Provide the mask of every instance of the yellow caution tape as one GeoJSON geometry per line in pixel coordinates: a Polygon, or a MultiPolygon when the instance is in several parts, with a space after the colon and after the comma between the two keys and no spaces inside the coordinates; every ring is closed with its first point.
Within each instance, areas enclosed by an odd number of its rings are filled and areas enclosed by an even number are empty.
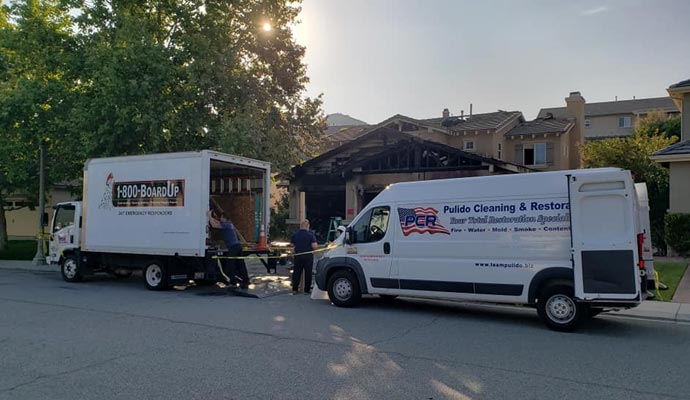
{"type": "MultiPolygon", "coordinates": [[[[326,247],[318,249],[311,251],[292,254],[292,256],[298,256],[318,253],[330,250],[340,246],[341,245],[331,245],[326,247]]],[[[234,257],[226,256],[213,256],[212,259],[249,259],[254,257],[254,255],[250,255],[248,256],[232,256],[234,257]]],[[[284,254],[274,256],[270,256],[268,255],[261,258],[270,259],[276,259],[285,258],[290,255],[284,254]]]]}
{"type": "Polygon", "coordinates": [[[659,300],[663,300],[663,299],[659,290],[659,275],[657,271],[655,269],[654,273],[655,277],[655,286],[656,296],[658,296],[659,300]]]}

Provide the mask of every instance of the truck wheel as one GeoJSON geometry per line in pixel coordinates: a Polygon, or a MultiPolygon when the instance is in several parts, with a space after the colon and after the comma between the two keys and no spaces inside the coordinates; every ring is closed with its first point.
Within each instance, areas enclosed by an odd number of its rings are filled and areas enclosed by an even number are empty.
{"type": "Polygon", "coordinates": [[[586,306],[576,301],[571,287],[562,285],[552,285],[545,288],[539,296],[537,304],[537,311],[540,319],[546,324],[548,328],[557,331],[569,332],[574,330],[578,327],[585,316],[586,312],[586,306]]]}
{"type": "Polygon", "coordinates": [[[358,281],[354,273],[349,270],[338,270],[331,275],[328,281],[327,288],[330,301],[337,306],[342,307],[353,307],[357,305],[361,298],[361,292],[358,281]]]}
{"type": "Polygon", "coordinates": [[[78,259],[76,255],[68,255],[63,258],[61,265],[61,273],[64,280],[68,282],[77,282],[81,281],[83,277],[81,269],[79,266],[78,259]]]}
{"type": "Polygon", "coordinates": [[[145,282],[147,289],[156,291],[163,290],[167,287],[167,273],[165,268],[162,264],[157,262],[152,263],[148,264],[143,273],[145,282]]]}

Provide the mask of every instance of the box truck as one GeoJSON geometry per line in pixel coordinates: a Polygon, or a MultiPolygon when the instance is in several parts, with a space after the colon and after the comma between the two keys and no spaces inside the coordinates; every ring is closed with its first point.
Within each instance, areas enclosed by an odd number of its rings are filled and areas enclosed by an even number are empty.
{"type": "Polygon", "coordinates": [[[147,289],[161,290],[175,284],[195,280],[200,283],[215,282],[220,277],[215,256],[223,256],[226,250],[218,231],[209,229],[207,211],[220,208],[227,214],[245,243],[247,253],[262,253],[266,250],[254,250],[254,245],[269,229],[270,163],[212,151],[190,152],[92,159],[85,162],[83,184],[83,202],[58,203],[53,214],[48,261],[60,265],[63,278],[70,282],[79,281],[87,274],[103,271],[127,276],[133,270],[142,270],[147,289]]]}
{"type": "Polygon", "coordinates": [[[453,300],[465,300],[528,305],[536,308],[540,318],[550,328],[563,331],[573,330],[585,319],[606,310],[636,307],[644,299],[646,286],[642,250],[646,245],[640,216],[647,211],[639,207],[635,185],[628,170],[605,168],[399,183],[388,186],[362,210],[348,227],[342,245],[329,250],[317,264],[316,283],[321,290],[327,291],[331,302],[340,307],[356,306],[363,294],[375,294],[385,297],[406,296],[453,300]]]}

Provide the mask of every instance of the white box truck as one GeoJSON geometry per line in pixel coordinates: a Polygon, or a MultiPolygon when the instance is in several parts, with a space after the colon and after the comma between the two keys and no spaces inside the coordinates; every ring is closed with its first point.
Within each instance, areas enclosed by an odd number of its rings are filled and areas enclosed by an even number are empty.
{"type": "Polygon", "coordinates": [[[226,250],[220,237],[208,227],[207,211],[219,207],[227,213],[242,237],[248,242],[248,253],[261,234],[269,231],[270,163],[211,151],[189,152],[93,159],[87,161],[84,168],[83,201],[62,203],[55,206],[49,244],[49,262],[59,264],[64,279],[71,282],[80,280],[89,273],[103,271],[126,275],[133,270],[142,270],[148,289],[160,290],[175,284],[194,280],[207,283],[216,281],[220,276],[214,256],[223,256],[226,250]]]}
{"type": "Polygon", "coordinates": [[[348,227],[341,246],[330,249],[317,264],[316,283],[336,306],[356,306],[362,294],[375,294],[385,297],[403,296],[530,305],[536,307],[539,316],[549,328],[565,331],[574,329],[586,318],[606,310],[636,307],[643,300],[646,287],[644,269],[640,260],[644,239],[636,190],[629,171],[607,168],[440,180],[393,184],[384,190],[363,209],[348,227]]]}

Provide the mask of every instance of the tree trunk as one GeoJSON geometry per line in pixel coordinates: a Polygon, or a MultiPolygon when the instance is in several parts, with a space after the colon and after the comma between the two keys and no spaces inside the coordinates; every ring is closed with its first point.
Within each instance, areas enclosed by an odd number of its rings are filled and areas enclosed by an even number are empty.
{"type": "Polygon", "coordinates": [[[6,218],[4,206],[4,200],[0,191],[0,251],[5,251],[8,245],[8,240],[7,227],[6,218]]]}

